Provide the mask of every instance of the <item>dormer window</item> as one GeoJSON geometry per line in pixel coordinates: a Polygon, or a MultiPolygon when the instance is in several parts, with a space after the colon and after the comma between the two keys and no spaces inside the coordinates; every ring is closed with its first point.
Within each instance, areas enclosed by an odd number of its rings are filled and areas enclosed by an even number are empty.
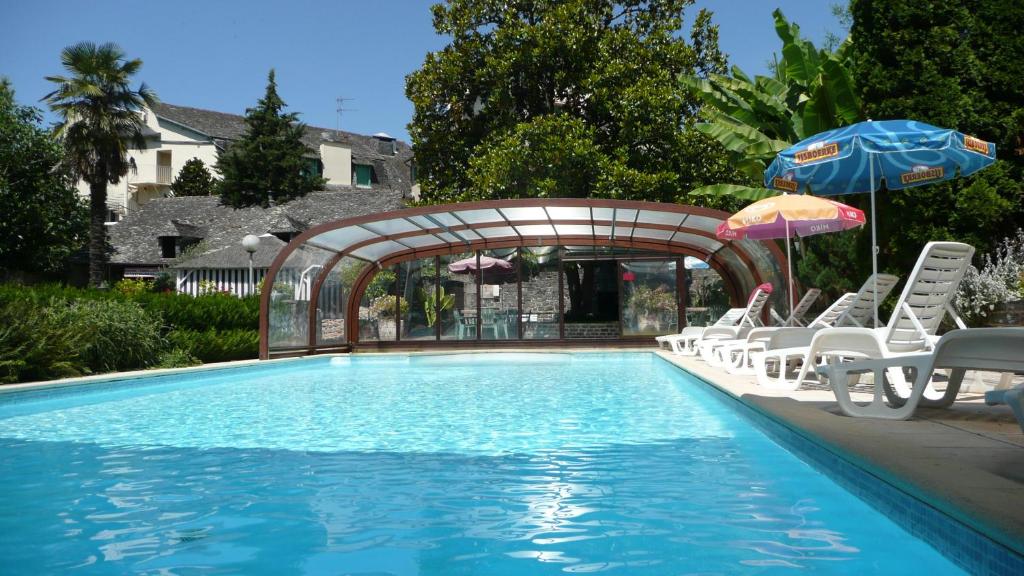
{"type": "Polygon", "coordinates": [[[162,258],[175,258],[177,255],[177,238],[172,236],[164,236],[159,238],[162,258]]]}

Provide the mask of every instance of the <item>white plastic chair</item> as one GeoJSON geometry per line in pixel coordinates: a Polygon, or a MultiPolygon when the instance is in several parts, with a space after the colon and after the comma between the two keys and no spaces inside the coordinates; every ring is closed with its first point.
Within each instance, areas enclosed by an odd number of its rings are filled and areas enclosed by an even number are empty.
{"type": "MultiPolygon", "coordinates": [[[[691,347],[699,353],[705,360],[714,342],[730,340],[745,336],[749,330],[764,325],[760,318],[762,312],[771,294],[770,290],[758,286],[752,294],[742,317],[736,325],[730,326],[714,326],[706,328],[697,340],[691,343],[691,347]]],[[[766,288],[770,288],[769,284],[766,288]]]]}
{"type": "MultiPolygon", "coordinates": [[[[714,350],[714,365],[721,367],[734,374],[754,374],[753,368],[749,366],[750,353],[765,350],[772,337],[782,331],[789,331],[795,334],[806,334],[810,331],[833,326],[846,312],[858,297],[857,293],[850,292],[843,295],[805,327],[801,328],[791,327],[771,327],[755,328],[749,331],[745,339],[739,339],[726,342],[721,346],[714,350]]],[[[809,343],[809,338],[801,338],[801,342],[809,343]]]]}
{"type": "MultiPolygon", "coordinates": [[[[820,295],[821,289],[813,288],[806,292],[788,318],[784,318],[771,308],[769,313],[778,325],[770,327],[753,327],[745,332],[741,330],[737,338],[727,339],[708,339],[701,342],[699,350],[701,356],[710,366],[728,368],[733,350],[752,340],[749,334],[754,333],[760,335],[752,339],[755,343],[767,338],[765,331],[775,330],[784,327],[804,327],[803,318],[820,295]],[[727,354],[723,349],[729,349],[727,354]]],[[[746,363],[745,358],[741,364],[746,363]]]]}
{"type": "Polygon", "coordinates": [[[804,295],[787,318],[783,318],[780,314],[773,309],[770,310],[770,314],[780,327],[804,327],[803,319],[821,294],[821,290],[817,288],[811,288],[806,291],[804,295]]]}
{"type": "MultiPolygon", "coordinates": [[[[818,372],[828,378],[843,413],[851,416],[890,419],[908,419],[919,405],[934,407],[949,407],[955,400],[967,370],[1024,373],[1024,328],[992,328],[955,330],[946,334],[936,343],[932,352],[907,354],[883,357],[885,344],[875,333],[854,328],[842,328],[820,334],[829,345],[846,347],[847,352],[861,354],[870,358],[846,363],[837,359],[818,367],[818,372]],[[872,372],[874,376],[872,400],[866,404],[859,404],[853,401],[849,388],[850,383],[858,380],[860,373],[872,372]],[[903,374],[903,368],[909,368],[914,375],[912,387],[906,397],[894,398],[889,390],[890,378],[893,373],[903,374]],[[932,385],[933,372],[940,369],[951,370],[945,391],[936,391],[932,385]]],[[[1016,401],[1015,413],[1024,430],[1018,389],[999,391],[1016,401]]],[[[992,394],[993,401],[999,394],[992,394]]]]}
{"type": "MultiPolygon", "coordinates": [[[[886,356],[904,353],[930,350],[937,338],[936,333],[945,314],[949,313],[959,327],[965,327],[952,306],[953,299],[974,252],[974,248],[966,244],[955,242],[930,242],[924,248],[895,307],[888,324],[884,329],[857,328],[873,335],[882,343],[880,349],[886,356]]],[[[797,390],[820,357],[839,356],[847,349],[841,337],[827,337],[822,335],[832,329],[825,329],[814,334],[809,346],[788,348],[779,347],[770,342],[767,351],[751,355],[757,376],[758,384],[769,389],[797,390]],[[787,368],[800,362],[798,377],[793,380],[786,378],[787,368]],[[771,377],[768,373],[768,364],[777,365],[778,377],[771,377]]],[[[909,384],[895,371],[890,377],[897,395],[905,397],[910,393],[909,384]]]]}
{"type": "MultiPolygon", "coordinates": [[[[668,335],[656,337],[656,341],[660,347],[664,344],[668,344],[670,349],[677,354],[682,355],[692,355],[696,354],[696,349],[692,347],[693,342],[699,340],[702,333],[708,327],[704,326],[687,326],[677,334],[668,335]]],[[[731,308],[712,325],[715,326],[728,326],[735,325],[743,318],[746,308],[731,308]]]]}

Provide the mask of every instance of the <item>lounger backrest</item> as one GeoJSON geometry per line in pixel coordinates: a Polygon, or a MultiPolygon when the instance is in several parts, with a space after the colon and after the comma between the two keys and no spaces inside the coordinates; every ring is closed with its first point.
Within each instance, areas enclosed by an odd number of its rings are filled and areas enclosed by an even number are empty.
{"type": "Polygon", "coordinates": [[[747,326],[754,327],[763,325],[760,319],[760,315],[770,296],[771,293],[758,287],[751,296],[747,307],[739,324],[742,326],[747,326]]]}
{"type": "Polygon", "coordinates": [[[713,324],[716,326],[732,326],[738,323],[743,317],[746,310],[745,308],[731,308],[713,324]]]}
{"type": "Polygon", "coordinates": [[[811,322],[807,328],[825,328],[835,326],[838,319],[844,315],[857,298],[859,294],[850,292],[843,295],[811,322]]]}
{"type": "MultiPolygon", "coordinates": [[[[856,298],[849,307],[847,311],[834,325],[838,327],[869,327],[873,326],[874,308],[874,275],[871,275],[856,294],[856,298]]],[[[880,305],[895,287],[899,280],[897,276],[886,274],[878,274],[878,301],[880,305]]]]}
{"type": "Polygon", "coordinates": [[[893,352],[925,350],[931,347],[931,337],[935,336],[945,314],[953,310],[952,304],[962,279],[971,261],[974,251],[972,246],[957,242],[929,242],[924,248],[895,307],[887,327],[885,342],[893,352]]]}
{"type": "Polygon", "coordinates": [[[1020,354],[1024,347],[1024,328],[980,328],[967,330],[955,330],[947,333],[939,340],[934,352],[933,368],[959,368],[979,370],[1024,372],[1024,355],[1020,354]]]}
{"type": "Polygon", "coordinates": [[[807,290],[803,297],[794,309],[791,316],[792,320],[799,321],[803,318],[813,305],[821,294],[821,290],[817,288],[812,288],[807,290]]]}

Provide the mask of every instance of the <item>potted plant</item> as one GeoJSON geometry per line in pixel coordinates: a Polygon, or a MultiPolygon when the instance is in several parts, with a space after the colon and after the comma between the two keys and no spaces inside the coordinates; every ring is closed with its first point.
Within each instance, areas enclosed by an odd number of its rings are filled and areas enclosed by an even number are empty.
{"type": "Polygon", "coordinates": [[[635,319],[638,329],[644,331],[651,329],[661,330],[661,318],[667,313],[674,312],[676,308],[675,296],[664,285],[654,288],[644,285],[639,285],[634,287],[629,297],[627,309],[635,319]]]}
{"type": "MultiPolygon", "coordinates": [[[[370,309],[371,315],[377,319],[378,339],[384,341],[396,339],[397,331],[397,325],[395,313],[395,295],[384,294],[374,299],[371,304],[370,309]]],[[[400,312],[403,316],[408,312],[408,302],[404,298],[398,297],[400,312]]]]}

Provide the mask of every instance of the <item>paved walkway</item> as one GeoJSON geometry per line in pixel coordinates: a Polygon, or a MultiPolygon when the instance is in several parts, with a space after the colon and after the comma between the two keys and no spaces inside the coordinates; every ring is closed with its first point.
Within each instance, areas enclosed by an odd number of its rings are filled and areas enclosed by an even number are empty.
{"type": "Polygon", "coordinates": [[[1007,406],[985,406],[982,393],[962,393],[953,407],[946,409],[919,409],[912,420],[898,421],[846,417],[840,413],[834,395],[827,387],[818,385],[794,392],[767,390],[757,386],[754,376],[735,376],[709,366],[697,358],[677,356],[665,351],[658,351],[660,356],[710,383],[757,410],[783,422],[806,436],[819,439],[826,448],[852,456],[876,475],[1024,556],[1024,435],[1007,406]]]}

